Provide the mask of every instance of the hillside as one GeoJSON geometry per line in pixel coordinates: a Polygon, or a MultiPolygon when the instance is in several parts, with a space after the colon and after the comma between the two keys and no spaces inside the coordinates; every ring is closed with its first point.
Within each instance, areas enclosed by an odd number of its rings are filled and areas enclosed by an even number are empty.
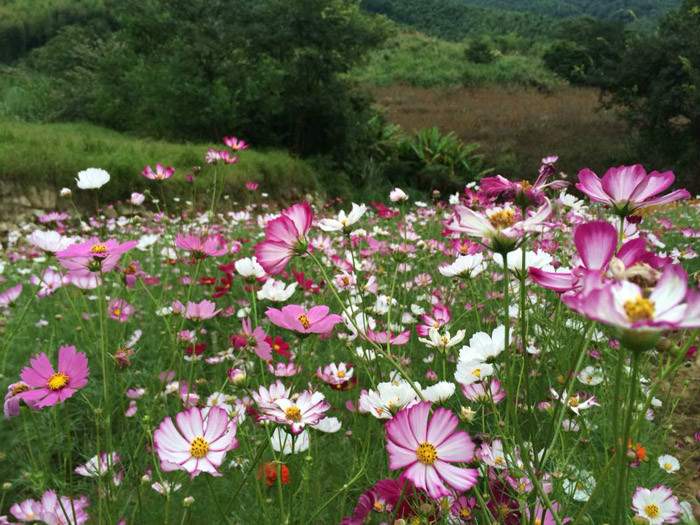
{"type": "Polygon", "coordinates": [[[467,4],[533,14],[542,14],[558,18],[590,15],[601,19],[620,20],[626,22],[636,22],[641,25],[656,24],[665,13],[680,6],[682,0],[461,0],[467,4]]]}
{"type": "Polygon", "coordinates": [[[547,16],[513,12],[470,5],[460,0],[361,0],[361,5],[366,11],[384,15],[390,19],[430,35],[453,41],[460,41],[466,38],[487,35],[493,36],[513,33],[538,39],[549,32],[556,21],[547,16]]]}

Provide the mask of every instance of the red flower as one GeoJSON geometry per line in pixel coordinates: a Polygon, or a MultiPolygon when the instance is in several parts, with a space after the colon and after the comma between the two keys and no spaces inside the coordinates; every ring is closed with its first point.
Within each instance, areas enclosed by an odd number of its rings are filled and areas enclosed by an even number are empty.
{"type": "Polygon", "coordinates": [[[233,277],[231,273],[227,273],[226,276],[220,279],[220,285],[215,287],[215,291],[212,295],[212,298],[218,298],[223,296],[227,294],[231,288],[233,277]]]}
{"type": "Polygon", "coordinates": [[[279,336],[274,337],[274,339],[270,336],[266,336],[265,340],[271,347],[274,352],[278,354],[289,358],[292,354],[288,350],[291,346],[287,343],[279,336]]]}
{"type": "MultiPolygon", "coordinates": [[[[265,478],[266,485],[271,486],[275,484],[277,480],[277,469],[274,463],[268,462],[261,465],[258,469],[258,473],[257,475],[258,479],[265,478]]],[[[281,479],[281,484],[289,484],[289,469],[284,465],[280,465],[281,479]]]]}

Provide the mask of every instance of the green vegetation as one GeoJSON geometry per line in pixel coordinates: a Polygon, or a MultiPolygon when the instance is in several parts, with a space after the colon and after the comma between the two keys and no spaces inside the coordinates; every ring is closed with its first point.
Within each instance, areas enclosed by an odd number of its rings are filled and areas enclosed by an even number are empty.
{"type": "Polygon", "coordinates": [[[535,39],[539,39],[550,31],[554,20],[545,16],[510,12],[469,5],[460,0],[361,0],[362,7],[371,12],[384,15],[395,21],[430,35],[453,41],[460,41],[466,38],[487,35],[501,35],[515,33],[535,39]]]}
{"type": "Polygon", "coordinates": [[[478,85],[502,85],[520,87],[537,87],[549,90],[561,83],[553,73],[545,67],[541,58],[534,54],[520,54],[517,46],[518,40],[515,36],[477,41],[470,43],[455,43],[413,32],[401,32],[392,37],[382,49],[370,52],[368,62],[350,72],[352,77],[366,84],[385,87],[397,83],[418,87],[452,86],[462,84],[471,86],[478,85]],[[490,63],[477,63],[469,59],[472,46],[480,46],[482,54],[485,46],[493,57],[490,63]]]}
{"type": "MultiPolygon", "coordinates": [[[[91,166],[106,169],[115,181],[102,189],[105,202],[129,198],[131,191],[143,191],[151,187],[158,195],[154,183],[139,175],[145,164],[162,163],[176,167],[175,176],[166,184],[169,195],[189,199],[194,191],[203,192],[211,183],[210,176],[195,177],[195,188],[186,181],[185,175],[198,165],[204,165],[204,154],[210,147],[221,148],[214,144],[176,144],[158,140],[132,137],[86,123],[54,124],[40,124],[0,119],[0,178],[5,183],[27,184],[59,190],[63,187],[74,188],[76,173],[91,166]]],[[[288,202],[321,190],[317,175],[306,162],[291,157],[283,152],[250,150],[239,153],[240,163],[219,169],[228,171],[225,190],[233,199],[245,192],[245,181],[258,181],[263,191],[269,192],[275,200],[288,202]]]]}
{"type": "Polygon", "coordinates": [[[665,13],[680,6],[682,0],[461,0],[466,3],[512,11],[544,15],[560,18],[573,17],[588,15],[604,20],[617,20],[631,24],[638,28],[650,29],[654,27],[665,13]]]}

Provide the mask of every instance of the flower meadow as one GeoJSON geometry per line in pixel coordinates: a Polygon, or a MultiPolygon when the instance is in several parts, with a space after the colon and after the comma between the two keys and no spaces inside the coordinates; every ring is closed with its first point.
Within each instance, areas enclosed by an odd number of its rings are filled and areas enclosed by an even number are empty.
{"type": "Polygon", "coordinates": [[[681,379],[694,362],[700,318],[697,252],[699,206],[684,189],[671,189],[673,173],[647,172],[641,165],[613,167],[601,177],[587,169],[570,177],[556,170],[557,157],[546,157],[533,183],[489,176],[453,195],[432,194],[424,203],[397,187],[382,202],[270,203],[257,181],[248,182],[246,195],[222,196],[223,179],[249,145],[232,136],[221,150],[206,152],[204,167],[187,177],[209,177],[211,192],[203,204],[164,197],[174,170],[162,162],[141,172],[154,188],[123,203],[100,203],[100,187],[116,183],[105,170],[90,168],[77,175],[76,188],[63,188],[64,210],[47,213],[9,233],[0,262],[0,364],[5,395],[2,440],[0,523],[94,524],[446,524],[559,525],[696,523],[699,504],[691,482],[697,467],[691,452],[700,446],[700,422],[681,440],[671,431],[681,396],[698,394],[695,382],[681,379]],[[73,192],[94,193],[95,209],[90,214],[70,205],[73,192]]]}

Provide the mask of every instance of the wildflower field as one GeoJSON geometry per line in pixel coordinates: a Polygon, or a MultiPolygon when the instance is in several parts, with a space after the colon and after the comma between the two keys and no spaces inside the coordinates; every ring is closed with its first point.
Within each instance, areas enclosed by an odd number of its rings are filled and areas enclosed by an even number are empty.
{"type": "Polygon", "coordinates": [[[489,176],[453,195],[432,194],[424,203],[397,187],[381,202],[267,202],[265,186],[249,181],[244,192],[228,196],[223,190],[249,145],[233,137],[205,154],[203,169],[187,176],[198,180],[199,200],[171,199],[167,187],[175,171],[165,163],[143,168],[150,189],[118,204],[100,198],[117,180],[96,167],[78,173],[75,186],[63,189],[60,209],[19,225],[0,243],[0,361],[5,417],[0,426],[0,523],[93,524],[444,524],[563,525],[697,523],[700,426],[696,354],[700,314],[699,266],[700,206],[684,189],[672,188],[673,173],[648,172],[640,165],[611,168],[602,178],[586,168],[568,176],[557,169],[557,157],[546,157],[530,183],[489,176]],[[71,205],[79,194],[81,202],[95,202],[93,210],[71,205]]]}

